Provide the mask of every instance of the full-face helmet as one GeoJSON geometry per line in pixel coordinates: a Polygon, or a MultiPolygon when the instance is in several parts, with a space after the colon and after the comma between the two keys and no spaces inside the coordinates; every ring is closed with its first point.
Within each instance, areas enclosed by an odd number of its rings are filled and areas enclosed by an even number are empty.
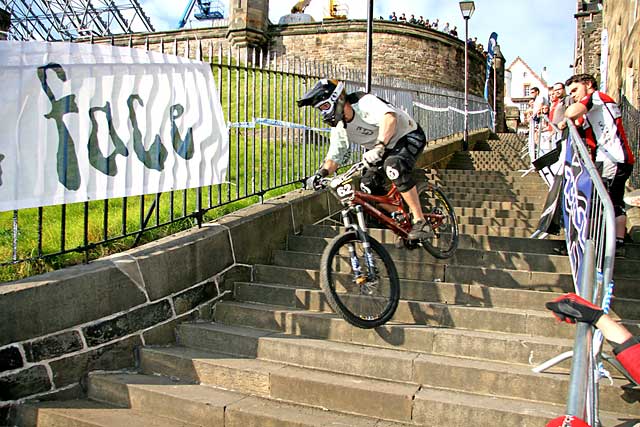
{"type": "Polygon", "coordinates": [[[308,106],[312,106],[319,109],[324,122],[334,127],[343,119],[344,106],[346,98],[345,84],[339,81],[325,78],[317,82],[315,86],[300,99],[297,102],[298,107],[308,106]]]}

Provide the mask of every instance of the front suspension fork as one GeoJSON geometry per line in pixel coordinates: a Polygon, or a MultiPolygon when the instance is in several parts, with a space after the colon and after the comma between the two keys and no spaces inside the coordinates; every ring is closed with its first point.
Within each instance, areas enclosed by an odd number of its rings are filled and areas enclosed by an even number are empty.
{"type": "MultiPolygon", "coordinates": [[[[348,209],[342,210],[342,217],[345,228],[354,230],[357,234],[362,242],[363,247],[365,264],[368,272],[367,279],[370,281],[377,279],[377,271],[370,242],[363,209],[360,205],[355,207],[358,226],[354,226],[351,222],[348,209]]],[[[350,259],[355,281],[359,284],[362,280],[362,268],[354,244],[348,244],[350,259]]]]}

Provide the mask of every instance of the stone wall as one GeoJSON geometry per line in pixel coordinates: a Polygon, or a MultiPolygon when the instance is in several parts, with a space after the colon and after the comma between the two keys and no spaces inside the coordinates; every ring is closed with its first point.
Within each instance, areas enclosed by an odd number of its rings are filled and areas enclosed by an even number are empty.
{"type": "Polygon", "coordinates": [[[579,9],[575,16],[577,23],[577,38],[576,55],[574,67],[575,73],[588,73],[594,75],[599,82],[600,78],[601,40],[602,35],[603,15],[596,2],[591,3],[581,2],[579,5],[579,9]]]}
{"type": "MultiPolygon", "coordinates": [[[[374,21],[372,76],[396,77],[420,84],[428,84],[460,91],[464,91],[464,45],[462,40],[438,31],[408,24],[384,21],[374,21]]],[[[320,23],[274,26],[270,28],[271,49],[283,55],[310,59],[331,64],[339,67],[364,69],[366,62],[366,20],[350,20],[348,21],[327,21],[320,23]]],[[[478,51],[469,50],[469,84],[470,92],[479,96],[483,95],[485,71],[485,60],[478,51]]]]}
{"type": "Polygon", "coordinates": [[[604,26],[607,30],[609,40],[607,84],[607,92],[619,102],[622,93],[636,108],[640,109],[640,49],[637,48],[640,44],[640,15],[635,15],[635,2],[604,2],[604,26]]]}

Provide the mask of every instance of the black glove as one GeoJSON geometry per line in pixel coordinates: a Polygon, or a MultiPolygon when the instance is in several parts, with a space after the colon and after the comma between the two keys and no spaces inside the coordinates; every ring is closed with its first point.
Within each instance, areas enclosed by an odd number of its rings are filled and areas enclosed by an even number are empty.
{"type": "Polygon", "coordinates": [[[573,293],[567,293],[545,304],[546,308],[552,311],[559,320],[569,323],[584,322],[594,325],[604,313],[602,309],[596,306],[588,301],[573,293]]]}
{"type": "Polygon", "coordinates": [[[329,172],[325,169],[321,168],[313,175],[308,178],[305,183],[305,189],[309,189],[318,190],[324,187],[321,182],[322,178],[323,178],[329,175],[329,172]]]}

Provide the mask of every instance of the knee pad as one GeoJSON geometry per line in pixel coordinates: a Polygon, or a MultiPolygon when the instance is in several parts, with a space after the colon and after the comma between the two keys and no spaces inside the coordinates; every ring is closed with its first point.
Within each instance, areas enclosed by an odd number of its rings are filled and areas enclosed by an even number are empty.
{"type": "Polygon", "coordinates": [[[412,168],[410,168],[402,157],[392,155],[385,160],[383,165],[385,174],[396,186],[400,192],[406,192],[416,185],[415,181],[412,176],[412,168]]]}
{"type": "Polygon", "coordinates": [[[384,195],[387,191],[385,184],[385,179],[383,175],[372,168],[367,170],[362,176],[360,180],[360,189],[366,193],[376,195],[384,195]]]}

